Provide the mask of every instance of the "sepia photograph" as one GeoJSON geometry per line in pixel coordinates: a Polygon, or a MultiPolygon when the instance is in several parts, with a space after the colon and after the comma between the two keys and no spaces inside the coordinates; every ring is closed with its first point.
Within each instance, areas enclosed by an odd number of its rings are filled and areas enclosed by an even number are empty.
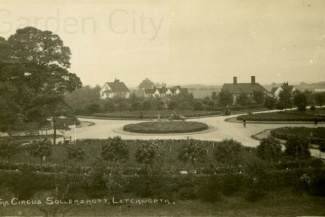
{"type": "Polygon", "coordinates": [[[218,216],[222,217],[253,216],[325,216],[325,0],[77,0],[0,0],[0,217],[104,217],[108,216],[161,217],[175,217],[218,216]]]}

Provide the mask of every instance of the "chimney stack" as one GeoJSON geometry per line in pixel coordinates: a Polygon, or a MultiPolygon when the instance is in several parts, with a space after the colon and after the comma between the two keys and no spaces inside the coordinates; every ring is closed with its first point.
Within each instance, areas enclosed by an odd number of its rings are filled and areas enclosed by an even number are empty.
{"type": "Polygon", "coordinates": [[[255,76],[251,76],[251,84],[255,84],[255,76]]]}
{"type": "Polygon", "coordinates": [[[237,77],[233,77],[233,84],[237,84],[237,77]]]}

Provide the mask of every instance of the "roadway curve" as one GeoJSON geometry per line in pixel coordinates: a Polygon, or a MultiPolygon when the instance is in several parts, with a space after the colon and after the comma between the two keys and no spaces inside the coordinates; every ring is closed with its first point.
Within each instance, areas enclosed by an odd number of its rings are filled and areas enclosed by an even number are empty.
{"type": "MultiPolygon", "coordinates": [[[[226,138],[230,139],[231,138],[241,142],[244,146],[256,147],[260,142],[250,137],[264,130],[287,126],[303,126],[314,127],[312,123],[273,123],[275,124],[261,123],[262,124],[248,122],[246,128],[244,128],[242,123],[230,122],[225,121],[225,119],[235,117],[238,115],[233,115],[231,116],[223,116],[194,119],[193,120],[205,123],[216,128],[216,130],[211,132],[189,134],[181,134],[179,135],[175,134],[159,135],[137,134],[130,134],[118,133],[121,131],[115,131],[118,129],[122,129],[124,125],[132,123],[137,123],[141,121],[127,120],[111,120],[89,119],[80,118],[81,121],[90,121],[95,123],[95,125],[76,129],[77,139],[88,139],[90,138],[105,139],[109,137],[113,137],[118,135],[125,139],[184,139],[188,137],[195,139],[206,140],[220,141],[226,138]]],[[[70,131],[67,131],[64,136],[69,137],[71,136],[74,141],[74,128],[70,131]]]]}

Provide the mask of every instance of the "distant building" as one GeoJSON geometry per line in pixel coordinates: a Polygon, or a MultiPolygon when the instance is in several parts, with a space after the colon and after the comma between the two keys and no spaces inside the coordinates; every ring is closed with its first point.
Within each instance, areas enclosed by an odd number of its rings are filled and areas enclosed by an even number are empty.
{"type": "Polygon", "coordinates": [[[314,92],[317,93],[321,93],[325,92],[325,89],[314,89],[314,92]]]}
{"type": "Polygon", "coordinates": [[[170,97],[174,95],[177,95],[181,93],[188,93],[188,89],[186,88],[181,88],[180,86],[176,86],[171,88],[167,88],[165,84],[160,88],[154,87],[150,89],[144,89],[144,94],[145,98],[149,98],[154,97],[161,98],[170,97]]]}
{"type": "Polygon", "coordinates": [[[279,95],[282,91],[287,90],[292,93],[295,93],[293,92],[297,89],[294,88],[294,86],[288,84],[288,82],[286,83],[284,82],[282,86],[278,87],[272,87],[271,92],[277,100],[278,98],[279,100],[279,95]]]}
{"type": "Polygon", "coordinates": [[[263,92],[265,96],[271,96],[273,95],[262,86],[258,83],[256,83],[255,76],[251,76],[251,82],[249,83],[238,83],[237,81],[237,77],[233,77],[233,83],[225,83],[222,88],[222,91],[226,91],[231,94],[232,94],[233,98],[233,104],[236,104],[236,99],[242,94],[246,94],[249,96],[247,97],[252,97],[254,91],[261,91],[263,92]]]}
{"type": "Polygon", "coordinates": [[[123,98],[129,98],[130,96],[130,91],[124,83],[125,82],[121,82],[117,79],[116,78],[114,82],[107,82],[105,83],[100,91],[100,95],[101,99],[112,98],[116,97],[123,98]]]}

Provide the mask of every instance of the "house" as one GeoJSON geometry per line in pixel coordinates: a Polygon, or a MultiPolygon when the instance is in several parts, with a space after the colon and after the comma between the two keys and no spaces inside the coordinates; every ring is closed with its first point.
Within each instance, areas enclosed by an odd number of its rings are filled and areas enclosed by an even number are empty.
{"type": "Polygon", "coordinates": [[[130,96],[130,91],[124,83],[125,82],[121,82],[117,79],[116,78],[114,82],[107,82],[105,83],[100,91],[100,95],[101,99],[112,98],[116,97],[123,98],[129,98],[130,96]]]}
{"type": "Polygon", "coordinates": [[[150,89],[144,89],[144,94],[145,98],[157,97],[160,98],[168,98],[172,96],[177,95],[181,93],[188,93],[188,89],[186,88],[181,88],[180,86],[176,86],[171,88],[167,88],[166,85],[164,85],[160,88],[154,87],[150,89]]]}
{"type": "Polygon", "coordinates": [[[283,90],[288,90],[289,92],[294,93],[294,92],[296,89],[295,90],[294,86],[288,84],[288,82],[285,83],[285,81],[282,86],[278,87],[272,87],[271,92],[278,101],[280,92],[285,91],[283,90]]]}
{"type": "Polygon", "coordinates": [[[249,96],[247,97],[252,97],[254,91],[261,91],[263,92],[265,96],[271,96],[273,95],[262,86],[258,83],[256,83],[255,76],[251,76],[251,82],[249,83],[238,83],[237,81],[237,77],[233,77],[233,83],[225,83],[222,88],[222,91],[226,91],[232,95],[233,97],[233,104],[236,104],[236,99],[242,94],[246,94],[249,96]]]}

